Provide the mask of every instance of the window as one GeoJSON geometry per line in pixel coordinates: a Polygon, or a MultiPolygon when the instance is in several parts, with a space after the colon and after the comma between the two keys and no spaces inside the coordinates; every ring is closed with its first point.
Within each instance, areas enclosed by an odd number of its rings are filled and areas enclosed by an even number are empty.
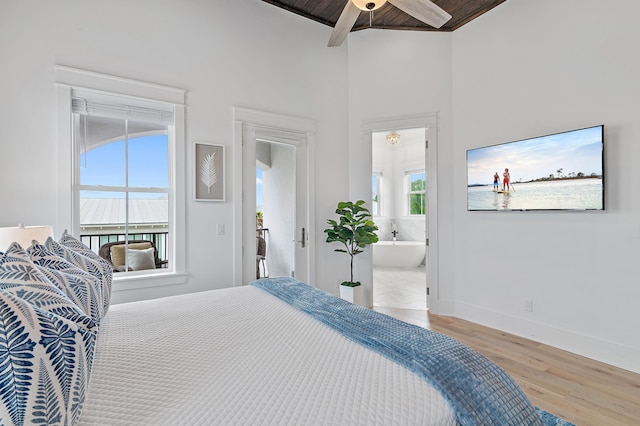
{"type": "MultiPolygon", "coordinates": [[[[95,250],[110,242],[125,241],[125,251],[129,241],[138,240],[149,241],[157,251],[157,263],[153,255],[154,264],[166,268],[172,266],[168,259],[167,244],[170,237],[169,216],[169,166],[168,153],[170,128],[173,123],[173,112],[165,105],[154,108],[135,106],[129,99],[96,99],[96,95],[73,91],[72,96],[74,155],[77,173],[74,185],[74,195],[79,201],[80,240],[95,250]]],[[[116,258],[112,257],[115,270],[124,272],[135,270],[135,265],[129,264],[128,255],[116,258]]]]}
{"type": "Polygon", "coordinates": [[[135,264],[139,262],[140,253],[129,260],[125,254],[120,272],[114,275],[114,291],[177,284],[186,282],[185,263],[185,193],[180,188],[185,188],[184,107],[184,90],[178,89],[65,67],[56,66],[56,76],[58,100],[59,187],[58,220],[55,229],[67,229],[97,253],[107,242],[141,240],[150,241],[157,251],[153,259],[155,267],[135,272],[135,264]]]}
{"type": "Polygon", "coordinates": [[[373,216],[382,216],[382,201],[381,196],[382,176],[382,172],[374,172],[372,176],[372,208],[371,212],[373,216]]]}
{"type": "Polygon", "coordinates": [[[408,209],[409,215],[424,215],[426,211],[426,183],[425,170],[415,171],[406,172],[407,185],[408,189],[408,209]]]}

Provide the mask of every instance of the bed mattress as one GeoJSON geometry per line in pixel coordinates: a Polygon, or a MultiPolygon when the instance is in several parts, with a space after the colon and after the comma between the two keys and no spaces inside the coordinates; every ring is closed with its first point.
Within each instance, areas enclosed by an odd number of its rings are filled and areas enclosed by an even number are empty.
{"type": "Polygon", "coordinates": [[[113,305],[101,325],[87,400],[79,425],[120,425],[275,424],[389,425],[396,424],[457,425],[452,408],[434,388],[412,372],[377,353],[350,340],[304,313],[255,287],[247,286],[178,296],[155,300],[113,305]]]}

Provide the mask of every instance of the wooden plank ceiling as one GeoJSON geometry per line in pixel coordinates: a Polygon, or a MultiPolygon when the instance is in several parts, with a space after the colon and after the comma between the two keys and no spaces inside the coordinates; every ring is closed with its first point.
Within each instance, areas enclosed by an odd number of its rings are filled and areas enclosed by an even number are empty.
{"type": "MultiPolygon", "coordinates": [[[[362,12],[351,31],[356,31],[368,28],[448,32],[453,31],[502,3],[507,0],[433,0],[433,2],[450,14],[453,17],[438,30],[420,21],[405,13],[388,2],[374,12],[371,27],[369,13],[362,12]]],[[[296,14],[329,26],[334,27],[348,0],[262,0],[266,2],[296,14]]]]}

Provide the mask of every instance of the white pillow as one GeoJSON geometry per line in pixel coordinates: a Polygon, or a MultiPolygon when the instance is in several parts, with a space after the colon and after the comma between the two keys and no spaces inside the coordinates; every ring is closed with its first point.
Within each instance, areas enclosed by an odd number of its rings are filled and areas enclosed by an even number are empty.
{"type": "Polygon", "coordinates": [[[154,253],[154,249],[155,248],[151,247],[146,249],[127,249],[127,257],[128,267],[132,270],[155,269],[154,253]]]}

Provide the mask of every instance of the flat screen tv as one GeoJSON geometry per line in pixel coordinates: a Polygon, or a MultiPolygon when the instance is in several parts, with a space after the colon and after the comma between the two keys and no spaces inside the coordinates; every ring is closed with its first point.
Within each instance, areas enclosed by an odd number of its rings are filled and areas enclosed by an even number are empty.
{"type": "Polygon", "coordinates": [[[473,149],[467,150],[467,210],[474,211],[592,210],[604,210],[604,125],[597,126],[473,149]]]}

